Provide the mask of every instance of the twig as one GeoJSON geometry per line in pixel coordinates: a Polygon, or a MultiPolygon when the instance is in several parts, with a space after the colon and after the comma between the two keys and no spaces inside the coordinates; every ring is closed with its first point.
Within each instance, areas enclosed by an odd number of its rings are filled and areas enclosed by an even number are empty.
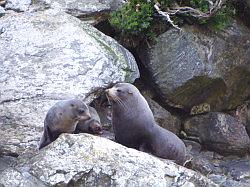
{"type": "Polygon", "coordinates": [[[158,13],[159,14],[165,17],[167,21],[168,22],[175,28],[179,30],[181,30],[178,26],[177,24],[176,26],[170,18],[169,14],[166,12],[161,11],[159,7],[159,3],[156,3],[154,6],[154,7],[158,13]]]}

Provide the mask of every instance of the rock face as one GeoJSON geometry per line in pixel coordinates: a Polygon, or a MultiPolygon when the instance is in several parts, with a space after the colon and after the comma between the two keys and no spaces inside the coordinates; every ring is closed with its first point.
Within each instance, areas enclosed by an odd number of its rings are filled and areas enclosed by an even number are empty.
{"type": "Polygon", "coordinates": [[[210,113],[206,115],[195,116],[189,119],[184,123],[184,128],[186,133],[190,136],[194,136],[199,137],[200,141],[204,145],[210,150],[218,152],[224,155],[232,154],[237,155],[241,155],[247,153],[249,150],[250,145],[250,141],[245,128],[243,124],[236,119],[229,115],[220,113],[210,113]]]}
{"type": "Polygon", "coordinates": [[[20,12],[26,11],[28,10],[31,3],[31,0],[7,0],[6,3],[5,8],[8,9],[14,10],[20,12]]]}
{"type": "Polygon", "coordinates": [[[3,7],[1,5],[0,8],[0,17],[4,15],[5,13],[5,11],[3,7]]]}
{"type": "MultiPolygon", "coordinates": [[[[132,82],[139,76],[139,72],[133,56],[124,48],[112,39],[101,33],[91,26],[83,23],[79,20],[65,13],[49,10],[43,12],[6,15],[0,19],[1,34],[0,41],[0,85],[1,89],[0,104],[0,149],[9,154],[18,154],[24,150],[35,148],[40,137],[46,112],[51,106],[59,100],[73,98],[78,98],[82,99],[97,88],[105,87],[112,82],[121,81],[132,82]]],[[[94,98],[94,94],[90,94],[85,101],[88,103],[94,98]]]]}
{"type": "Polygon", "coordinates": [[[184,26],[181,32],[172,29],[160,35],[157,40],[158,42],[151,48],[145,51],[142,50],[138,52],[142,61],[149,71],[150,76],[159,92],[168,104],[190,111],[194,106],[203,106],[204,103],[208,109],[212,111],[219,111],[223,109],[230,109],[234,108],[250,96],[250,88],[249,84],[250,80],[250,33],[247,28],[237,23],[233,22],[231,26],[220,32],[213,32],[193,26],[184,26]]]}
{"type": "Polygon", "coordinates": [[[39,0],[35,2],[35,4],[44,3],[42,4],[53,9],[59,9],[72,15],[86,21],[90,21],[94,23],[97,23],[102,20],[107,19],[108,13],[112,10],[118,9],[120,6],[124,4],[124,0],[81,0],[83,1],[75,0],[39,0]]]}
{"type": "Polygon", "coordinates": [[[140,152],[136,150],[127,148],[123,146],[106,139],[86,134],[76,135],[62,134],[57,140],[34,155],[30,158],[20,157],[19,161],[15,168],[0,174],[0,185],[6,185],[7,180],[1,180],[8,176],[9,185],[11,186],[11,181],[16,181],[15,177],[21,175],[21,179],[27,183],[49,186],[105,186],[165,186],[215,186],[210,180],[193,171],[177,165],[170,161],[157,158],[146,153],[140,152]]]}
{"type": "Polygon", "coordinates": [[[232,0],[233,3],[236,9],[237,14],[241,19],[246,26],[250,27],[250,23],[248,17],[249,19],[250,13],[250,0],[232,0]]]}

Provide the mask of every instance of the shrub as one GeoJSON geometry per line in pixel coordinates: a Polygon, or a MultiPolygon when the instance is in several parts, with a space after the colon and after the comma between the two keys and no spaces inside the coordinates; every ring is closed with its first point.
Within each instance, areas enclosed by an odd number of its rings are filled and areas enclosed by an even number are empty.
{"type": "Polygon", "coordinates": [[[153,18],[152,13],[153,15],[153,6],[150,4],[146,2],[134,1],[130,1],[130,2],[126,4],[119,10],[112,13],[111,14],[110,21],[111,25],[112,25],[117,28],[122,32],[126,34],[138,35],[141,34],[146,31],[151,27],[153,18]]]}
{"type": "MultiPolygon", "coordinates": [[[[146,0],[131,0],[123,6],[120,10],[111,13],[109,21],[110,21],[111,25],[118,29],[123,35],[127,35],[140,36],[140,38],[145,37],[153,36],[151,29],[154,23],[153,20],[157,14],[154,8],[154,4],[158,1],[161,5],[161,10],[166,11],[172,8],[183,6],[188,6],[200,11],[206,14],[209,13],[209,5],[208,1],[204,0],[150,0],[152,1],[146,0]]],[[[216,30],[221,29],[228,25],[230,21],[230,18],[233,14],[232,7],[227,5],[222,8],[214,15],[208,18],[206,17],[197,17],[193,15],[189,12],[181,14],[178,10],[172,15],[171,20],[180,20],[177,22],[185,22],[186,18],[190,17],[195,22],[199,24],[204,24],[211,28],[216,30]]],[[[158,17],[162,17],[159,14],[158,17]]]]}

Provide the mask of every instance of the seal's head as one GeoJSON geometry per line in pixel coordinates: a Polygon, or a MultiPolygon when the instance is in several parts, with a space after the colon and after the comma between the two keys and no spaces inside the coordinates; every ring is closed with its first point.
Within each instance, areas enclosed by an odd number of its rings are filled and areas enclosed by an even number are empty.
{"type": "Polygon", "coordinates": [[[112,102],[119,103],[121,101],[125,102],[126,101],[130,101],[134,99],[136,95],[140,94],[139,90],[133,85],[128,83],[117,83],[117,84],[112,87],[113,88],[107,89],[105,91],[107,96],[109,100],[114,101],[112,102]]]}
{"type": "Polygon", "coordinates": [[[70,99],[72,100],[68,100],[67,106],[69,107],[68,110],[71,114],[72,118],[76,119],[77,120],[86,120],[90,119],[91,116],[88,108],[86,104],[80,100],[78,99],[70,99]]]}

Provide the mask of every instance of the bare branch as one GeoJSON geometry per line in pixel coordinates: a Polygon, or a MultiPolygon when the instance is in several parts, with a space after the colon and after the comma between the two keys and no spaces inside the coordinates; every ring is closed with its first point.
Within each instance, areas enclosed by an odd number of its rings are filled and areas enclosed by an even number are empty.
{"type": "Polygon", "coordinates": [[[156,3],[154,6],[154,7],[158,13],[159,14],[165,17],[167,21],[168,22],[175,28],[179,30],[181,30],[178,26],[177,24],[176,26],[170,18],[169,14],[166,12],[161,11],[159,7],[159,3],[156,3]]]}
{"type": "MultiPolygon", "coordinates": [[[[190,7],[186,6],[183,7],[179,6],[176,2],[175,6],[172,7],[166,10],[168,11],[164,12],[163,12],[160,10],[159,6],[160,4],[158,3],[154,6],[159,14],[160,14],[164,16],[168,16],[169,18],[169,15],[182,14],[187,14],[193,17],[200,19],[206,19],[214,15],[217,11],[221,9],[226,0],[206,0],[209,4],[209,11],[205,12],[200,11],[200,10],[190,7]],[[159,12],[157,9],[158,6],[159,12]],[[163,13],[164,13],[164,15],[162,14],[163,13]]],[[[169,19],[166,19],[171,23],[170,17],[169,19]]]]}

